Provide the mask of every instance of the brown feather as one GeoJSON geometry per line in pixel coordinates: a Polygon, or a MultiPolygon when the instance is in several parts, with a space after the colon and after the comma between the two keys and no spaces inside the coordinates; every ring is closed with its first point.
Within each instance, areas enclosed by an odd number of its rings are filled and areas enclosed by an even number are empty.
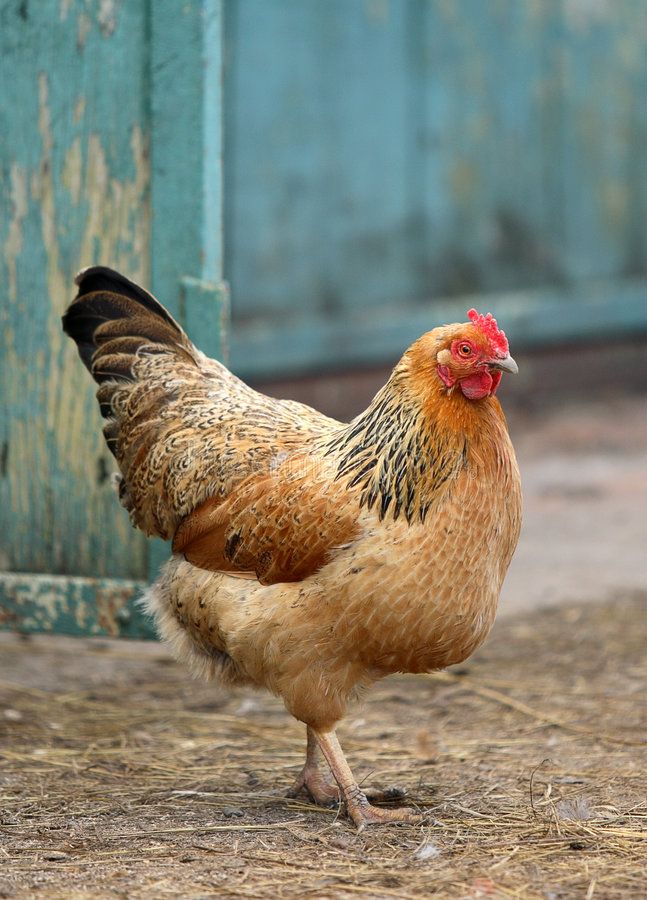
{"type": "Polygon", "coordinates": [[[313,479],[306,460],[300,459],[307,474],[294,477],[296,459],[292,459],[269,475],[252,478],[240,485],[224,500],[209,499],[198,507],[180,524],[173,542],[173,549],[195,565],[212,571],[254,573],[262,584],[300,581],[311,576],[322,567],[338,547],[354,540],[359,532],[356,509],[341,486],[331,489],[329,481],[313,479]]]}

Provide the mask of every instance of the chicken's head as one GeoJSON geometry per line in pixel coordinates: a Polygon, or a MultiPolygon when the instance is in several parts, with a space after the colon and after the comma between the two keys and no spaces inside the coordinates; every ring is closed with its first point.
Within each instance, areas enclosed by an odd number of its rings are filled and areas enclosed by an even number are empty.
{"type": "Polygon", "coordinates": [[[437,336],[436,349],[436,373],[449,392],[459,389],[468,400],[480,400],[495,393],[500,383],[502,372],[517,373],[518,367],[510,355],[507,338],[491,314],[483,315],[472,309],[468,312],[469,323],[441,327],[430,334],[437,336]]]}

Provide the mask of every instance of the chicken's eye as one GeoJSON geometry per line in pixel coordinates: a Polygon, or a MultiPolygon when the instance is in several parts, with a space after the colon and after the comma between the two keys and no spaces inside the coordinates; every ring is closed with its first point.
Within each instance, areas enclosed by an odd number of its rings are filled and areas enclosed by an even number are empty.
{"type": "Polygon", "coordinates": [[[472,348],[469,344],[465,343],[464,344],[460,344],[458,349],[461,356],[465,357],[469,357],[472,353],[472,348]]]}

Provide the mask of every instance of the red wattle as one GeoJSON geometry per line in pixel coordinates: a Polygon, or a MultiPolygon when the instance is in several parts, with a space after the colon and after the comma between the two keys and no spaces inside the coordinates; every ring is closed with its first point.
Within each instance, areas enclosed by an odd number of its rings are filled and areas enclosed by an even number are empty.
{"type": "MultiPolygon", "coordinates": [[[[483,369],[475,374],[463,379],[459,382],[460,388],[465,397],[471,400],[478,400],[487,397],[493,390],[494,379],[487,369],[483,369]]],[[[497,384],[494,389],[499,385],[497,384]]]]}

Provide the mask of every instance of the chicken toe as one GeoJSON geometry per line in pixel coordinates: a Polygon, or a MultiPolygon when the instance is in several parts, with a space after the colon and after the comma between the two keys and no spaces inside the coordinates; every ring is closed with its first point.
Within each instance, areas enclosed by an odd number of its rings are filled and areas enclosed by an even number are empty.
{"type": "Polygon", "coordinates": [[[364,794],[370,803],[387,803],[404,799],[407,795],[406,789],[395,785],[382,789],[376,789],[372,788],[364,791],[364,794]]]}
{"type": "Polygon", "coordinates": [[[411,808],[403,807],[391,809],[380,808],[371,805],[367,797],[361,791],[353,796],[345,797],[345,803],[348,814],[360,833],[367,825],[402,824],[417,824],[424,821],[424,816],[411,808]]]}
{"type": "Polygon", "coordinates": [[[306,765],[290,789],[286,793],[287,798],[295,798],[303,791],[316,805],[324,807],[334,807],[339,804],[340,796],[339,789],[335,786],[326,781],[320,770],[306,765]]]}

